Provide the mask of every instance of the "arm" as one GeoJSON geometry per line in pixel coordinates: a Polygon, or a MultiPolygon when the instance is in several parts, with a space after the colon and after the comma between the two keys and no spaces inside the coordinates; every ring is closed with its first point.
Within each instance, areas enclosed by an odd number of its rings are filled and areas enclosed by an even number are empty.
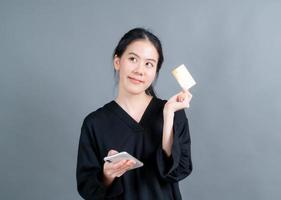
{"type": "Polygon", "coordinates": [[[191,97],[182,101],[178,101],[178,95],[174,95],[165,105],[163,112],[163,118],[164,120],[163,129],[162,146],[158,149],[157,158],[157,162],[160,175],[164,180],[173,182],[181,180],[190,174],[192,170],[192,166],[190,146],[191,146],[190,139],[188,121],[185,114],[183,108],[188,107],[189,102],[191,97]]]}
{"type": "Polygon", "coordinates": [[[97,151],[98,147],[97,147],[93,129],[90,121],[85,119],[82,126],[80,138],[79,143],[77,165],[76,173],[77,183],[77,187],[78,191],[82,198],[86,199],[95,199],[100,200],[105,199],[110,196],[117,196],[123,192],[120,181],[116,180],[110,183],[111,184],[107,188],[103,179],[103,172],[102,168],[103,166],[98,159],[97,155],[97,151]],[[110,187],[112,184],[115,187],[110,187]]]}
{"type": "Polygon", "coordinates": [[[169,157],[171,156],[171,152],[172,148],[173,140],[174,135],[173,130],[174,112],[165,112],[165,109],[163,114],[164,118],[163,131],[162,143],[162,147],[168,158],[169,157]]]}

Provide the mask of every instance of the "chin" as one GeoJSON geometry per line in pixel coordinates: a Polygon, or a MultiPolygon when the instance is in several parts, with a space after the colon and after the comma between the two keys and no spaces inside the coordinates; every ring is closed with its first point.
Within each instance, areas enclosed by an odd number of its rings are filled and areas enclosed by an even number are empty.
{"type": "Polygon", "coordinates": [[[128,93],[135,95],[141,94],[142,93],[146,91],[143,90],[127,90],[128,93]]]}
{"type": "Polygon", "coordinates": [[[145,93],[145,90],[149,88],[150,85],[145,84],[141,85],[133,85],[130,83],[126,83],[122,85],[126,87],[124,88],[128,93],[136,95],[143,93],[145,93]]]}
{"type": "Polygon", "coordinates": [[[145,88],[126,88],[127,92],[131,94],[137,95],[138,94],[144,93],[145,92],[145,88]]]}

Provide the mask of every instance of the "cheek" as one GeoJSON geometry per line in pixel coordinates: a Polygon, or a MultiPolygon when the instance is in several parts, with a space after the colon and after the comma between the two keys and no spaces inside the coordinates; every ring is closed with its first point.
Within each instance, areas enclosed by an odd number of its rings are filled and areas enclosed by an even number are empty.
{"type": "Polygon", "coordinates": [[[126,75],[128,72],[128,67],[126,66],[126,62],[122,61],[121,63],[120,61],[120,69],[119,70],[120,76],[126,76],[126,75]]]}
{"type": "Polygon", "coordinates": [[[147,74],[147,80],[149,80],[149,82],[153,82],[156,76],[156,72],[154,71],[149,71],[147,74]]]}

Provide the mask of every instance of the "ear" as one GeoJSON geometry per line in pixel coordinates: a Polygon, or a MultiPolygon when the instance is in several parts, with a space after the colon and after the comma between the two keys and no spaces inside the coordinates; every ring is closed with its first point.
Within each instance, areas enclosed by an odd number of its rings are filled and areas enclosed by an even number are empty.
{"type": "Polygon", "coordinates": [[[120,58],[116,55],[115,54],[113,61],[114,66],[115,70],[119,71],[120,67],[120,58]]]}

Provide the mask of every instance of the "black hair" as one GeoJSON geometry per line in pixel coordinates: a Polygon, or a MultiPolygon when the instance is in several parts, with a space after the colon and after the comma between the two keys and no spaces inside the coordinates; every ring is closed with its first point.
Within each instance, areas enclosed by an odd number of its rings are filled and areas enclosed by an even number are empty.
{"type": "MultiPolygon", "coordinates": [[[[128,45],[137,40],[147,40],[151,42],[156,49],[158,53],[158,61],[156,71],[156,80],[164,60],[162,49],[162,46],[160,40],[152,33],[148,30],[143,28],[134,28],[126,33],[120,40],[114,51],[113,56],[113,60],[115,56],[116,56],[120,58],[126,49],[128,45]]],[[[152,85],[150,85],[145,91],[145,93],[154,97],[156,97],[156,95],[154,89],[152,85]]],[[[115,74],[116,76],[116,70],[115,72],[114,70],[115,74]]]]}

